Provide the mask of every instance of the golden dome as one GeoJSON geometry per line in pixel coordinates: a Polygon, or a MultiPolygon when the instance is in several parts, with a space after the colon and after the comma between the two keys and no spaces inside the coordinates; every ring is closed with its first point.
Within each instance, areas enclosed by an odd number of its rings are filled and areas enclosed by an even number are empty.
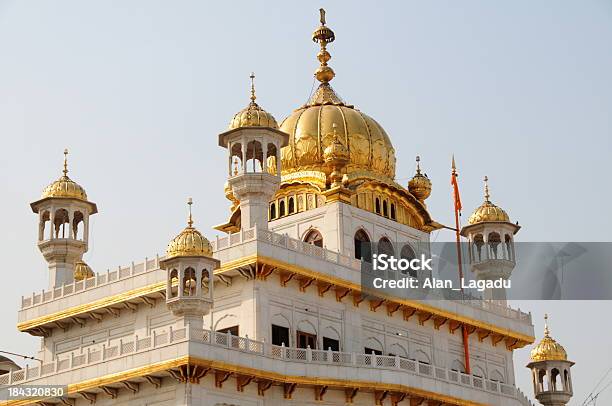
{"type": "Polygon", "coordinates": [[[408,182],[408,188],[409,192],[415,196],[418,200],[423,201],[429,197],[431,193],[432,184],[426,174],[422,174],[420,168],[420,158],[418,155],[416,158],[417,164],[417,168],[415,176],[408,182]]]}
{"type": "Polygon", "coordinates": [[[335,92],[329,83],[335,75],[327,63],[331,57],[325,46],[336,38],[332,30],[325,26],[325,13],[321,9],[321,25],[313,34],[313,39],[322,48],[317,56],[321,64],[314,74],[321,83],[305,105],[292,112],[280,125],[280,130],[289,134],[288,146],[283,148],[281,154],[283,174],[305,171],[319,171],[329,174],[329,168],[325,165],[324,152],[332,143],[334,138],[334,124],[337,124],[337,133],[342,143],[348,151],[349,160],[345,170],[348,175],[359,172],[370,178],[381,178],[390,182],[395,176],[395,151],[389,138],[384,129],[375,120],[351,105],[345,103],[335,92]]]}
{"type": "Polygon", "coordinates": [[[550,337],[549,329],[547,323],[548,316],[545,314],[545,334],[543,338],[532,350],[530,354],[531,361],[535,362],[542,361],[560,360],[565,361],[567,360],[567,354],[563,346],[550,337]]]}
{"type": "Polygon", "coordinates": [[[256,99],[254,85],[254,74],[251,74],[251,101],[247,107],[235,114],[229,125],[229,129],[233,129],[245,127],[268,127],[278,129],[278,125],[276,119],[271,114],[267,112],[256,103],[256,99]]]}
{"type": "Polygon", "coordinates": [[[210,243],[197,229],[193,227],[193,222],[191,212],[192,199],[188,199],[189,211],[188,226],[168,244],[166,252],[166,259],[178,257],[208,256],[212,256],[212,248],[210,243]]]}
{"type": "Polygon", "coordinates": [[[482,205],[475,209],[475,211],[469,216],[468,223],[471,225],[484,222],[510,222],[508,214],[501,208],[492,203],[489,199],[490,197],[488,185],[488,177],[485,176],[484,180],[485,184],[485,200],[482,205]]]}
{"type": "Polygon", "coordinates": [[[73,273],[75,282],[76,281],[80,281],[82,280],[91,278],[95,276],[95,275],[93,271],[89,266],[88,264],[83,261],[77,261],[74,265],[74,271],[73,273]]]}
{"type": "Polygon", "coordinates": [[[72,198],[87,201],[87,195],[83,187],[72,180],[67,176],[68,171],[67,164],[67,157],[68,151],[67,148],[64,152],[64,167],[62,176],[44,189],[42,194],[42,198],[72,198]]]}

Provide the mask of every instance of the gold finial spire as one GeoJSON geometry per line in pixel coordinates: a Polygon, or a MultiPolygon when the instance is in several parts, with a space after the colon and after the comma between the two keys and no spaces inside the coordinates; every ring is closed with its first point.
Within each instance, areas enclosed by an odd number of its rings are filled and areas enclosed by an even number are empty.
{"type": "Polygon", "coordinates": [[[250,76],[251,82],[251,96],[250,98],[252,103],[255,103],[256,98],[254,81],[255,77],[255,75],[253,71],[250,76]]]}
{"type": "Polygon", "coordinates": [[[418,154],[416,157],[416,164],[417,166],[416,171],[417,175],[419,175],[421,174],[420,163],[420,157],[418,154]]]}
{"type": "Polygon", "coordinates": [[[490,196],[488,182],[488,176],[485,176],[484,179],[484,193],[485,201],[489,202],[490,196]]]}
{"type": "Polygon", "coordinates": [[[68,166],[67,159],[68,153],[69,153],[67,148],[65,148],[64,151],[64,167],[63,172],[64,176],[67,176],[68,170],[68,166]]]}
{"type": "Polygon", "coordinates": [[[548,314],[545,314],[544,317],[545,322],[544,331],[545,336],[548,337],[550,333],[548,325],[548,314]]]}
{"type": "Polygon", "coordinates": [[[188,227],[191,228],[193,224],[192,213],[192,207],[193,201],[191,197],[189,197],[187,203],[189,208],[188,227]]]}
{"type": "Polygon", "coordinates": [[[327,83],[334,78],[335,74],[332,68],[327,65],[327,62],[332,58],[326,48],[327,45],[335,40],[335,35],[333,31],[326,26],[325,10],[321,7],[320,12],[320,20],[321,26],[319,27],[312,33],[312,40],[320,45],[320,50],[317,55],[320,65],[315,72],[315,77],[322,83],[327,83]]]}

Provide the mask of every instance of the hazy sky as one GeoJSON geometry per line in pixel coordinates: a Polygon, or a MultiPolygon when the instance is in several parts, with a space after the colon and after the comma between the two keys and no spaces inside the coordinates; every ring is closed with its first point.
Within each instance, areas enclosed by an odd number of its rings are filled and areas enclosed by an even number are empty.
{"type": "MultiPolygon", "coordinates": [[[[47,287],[46,265],[36,246],[37,222],[28,205],[60,174],[63,148],[70,147],[70,176],[84,186],[101,211],[92,219],[90,252],[84,257],[97,272],[156,255],[185,224],[185,197],[193,195],[196,224],[211,238],[216,235],[210,226],[226,221],[229,206],[223,195],[225,152],[217,146],[217,134],[225,129],[232,115],[248,103],[249,72],[256,71],[258,102],[280,120],[306,100],[312,88],[317,48],[309,36],[318,23],[318,5],[326,7],[329,26],[335,30],[337,40],[329,47],[335,72],[334,87],[343,98],[378,120],[389,133],[397,152],[397,180],[404,185],[413,173],[417,153],[434,186],[427,204],[436,221],[452,224],[449,171],[451,153],[457,156],[465,216],[482,201],[482,176],[489,175],[492,198],[522,225],[517,241],[610,241],[610,166],[612,155],[612,1],[482,1],[314,2],[80,1],[0,1],[0,133],[2,149],[0,164],[1,209],[5,232],[0,233],[3,261],[0,319],[4,324],[0,349],[33,354],[39,341],[14,329],[20,297],[47,287]]],[[[542,313],[550,312],[552,334],[563,343],[573,361],[574,403],[579,405],[612,362],[612,302],[528,302],[520,306],[533,312],[537,338],[542,337],[542,313]]],[[[532,390],[526,365],[529,347],[516,352],[515,367],[520,387],[529,395],[532,390]]],[[[612,403],[611,388],[598,400],[600,405],[612,403]]],[[[451,238],[445,231],[433,238],[451,238]]]]}

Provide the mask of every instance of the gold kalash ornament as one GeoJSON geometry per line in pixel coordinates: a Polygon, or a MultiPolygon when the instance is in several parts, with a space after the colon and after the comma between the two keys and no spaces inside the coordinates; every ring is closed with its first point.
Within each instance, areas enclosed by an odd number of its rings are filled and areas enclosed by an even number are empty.
{"type": "Polygon", "coordinates": [[[553,339],[550,335],[548,324],[548,316],[546,313],[545,318],[545,322],[544,337],[532,350],[530,354],[531,361],[535,362],[542,361],[548,361],[559,360],[563,361],[567,360],[567,353],[563,346],[553,339]]]}
{"type": "Polygon", "coordinates": [[[188,199],[189,213],[187,227],[169,243],[166,252],[166,259],[178,257],[191,257],[204,256],[208,257],[212,256],[212,248],[210,243],[197,229],[193,227],[192,211],[191,208],[193,202],[191,198],[188,199]]]}

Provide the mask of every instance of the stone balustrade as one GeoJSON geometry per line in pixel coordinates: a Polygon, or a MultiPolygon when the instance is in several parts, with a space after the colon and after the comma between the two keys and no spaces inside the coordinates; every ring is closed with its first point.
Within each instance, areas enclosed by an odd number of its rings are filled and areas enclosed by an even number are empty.
{"type": "Polygon", "coordinates": [[[244,337],[207,330],[174,329],[170,327],[168,331],[144,337],[136,335],[122,339],[112,345],[107,342],[94,349],[89,348],[86,352],[73,353],[56,359],[52,362],[10,372],[0,376],[0,387],[22,384],[51,375],[109,361],[115,359],[153,350],[176,343],[193,342],[226,350],[253,354],[257,356],[294,362],[363,368],[395,370],[410,374],[427,377],[433,379],[517,399],[527,406],[531,405],[523,393],[514,386],[472,375],[397,356],[391,356],[312,349],[308,348],[293,348],[274,345],[244,337]]]}

